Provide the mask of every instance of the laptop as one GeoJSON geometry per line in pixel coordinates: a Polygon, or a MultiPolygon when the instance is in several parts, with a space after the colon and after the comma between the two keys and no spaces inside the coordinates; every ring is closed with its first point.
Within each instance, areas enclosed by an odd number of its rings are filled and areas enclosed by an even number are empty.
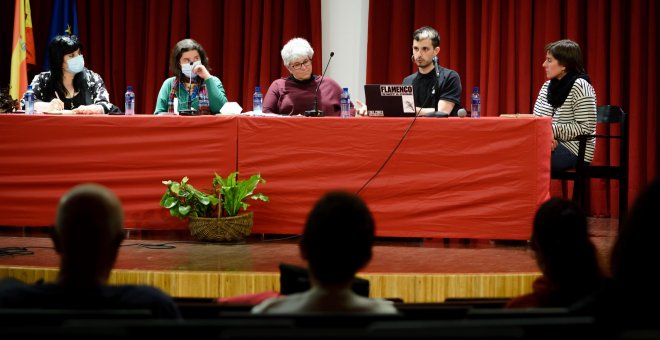
{"type": "Polygon", "coordinates": [[[364,84],[366,104],[368,109],[367,116],[396,117],[415,117],[415,106],[414,102],[413,89],[412,85],[390,84],[364,84]]]}

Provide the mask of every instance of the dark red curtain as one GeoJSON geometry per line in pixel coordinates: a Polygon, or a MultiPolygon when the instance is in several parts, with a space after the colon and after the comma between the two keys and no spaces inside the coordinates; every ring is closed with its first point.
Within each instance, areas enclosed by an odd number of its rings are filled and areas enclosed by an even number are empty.
{"type": "MultiPolygon", "coordinates": [[[[577,41],[582,47],[585,65],[596,89],[598,105],[610,104],[622,106],[630,118],[629,195],[631,202],[646,183],[658,173],[658,81],[660,74],[657,63],[659,37],[657,19],[660,15],[659,3],[652,0],[603,0],[599,1],[515,0],[383,0],[370,3],[367,63],[367,83],[400,83],[405,76],[417,71],[411,60],[412,32],[423,25],[433,26],[441,35],[440,63],[444,66],[457,71],[460,75],[463,87],[462,104],[467,105],[473,86],[481,87],[482,115],[495,116],[505,113],[531,113],[540,87],[546,79],[541,65],[545,57],[544,46],[550,42],[566,38],[577,41]]],[[[617,216],[618,182],[593,181],[591,186],[592,194],[591,215],[617,216]]],[[[597,151],[595,162],[619,164],[617,146],[602,145],[597,151]]],[[[552,183],[553,196],[561,194],[559,183],[552,183]]]]}
{"type": "MultiPolygon", "coordinates": [[[[156,0],[77,0],[80,37],[83,43],[86,66],[102,76],[114,104],[123,107],[123,96],[127,85],[132,85],[136,93],[136,113],[153,114],[158,92],[164,80],[170,76],[168,69],[169,54],[178,40],[190,37],[201,43],[209,56],[211,73],[222,80],[229,101],[237,101],[246,111],[252,109],[251,97],[256,85],[267,88],[273,80],[288,73],[282,64],[280,53],[282,46],[292,37],[303,37],[309,40],[318,56],[322,56],[321,15],[321,0],[247,0],[243,1],[181,0],[160,1],[156,0]]],[[[32,0],[31,7],[38,65],[30,71],[29,79],[42,70],[43,57],[46,50],[52,5],[50,1],[32,0]]],[[[0,23],[3,33],[0,42],[4,48],[0,49],[2,66],[0,81],[8,85],[13,19],[10,14],[0,23]]],[[[3,1],[0,5],[1,13],[13,13],[14,1],[3,1]]],[[[313,59],[314,69],[322,69],[321,57],[313,59]]]]}

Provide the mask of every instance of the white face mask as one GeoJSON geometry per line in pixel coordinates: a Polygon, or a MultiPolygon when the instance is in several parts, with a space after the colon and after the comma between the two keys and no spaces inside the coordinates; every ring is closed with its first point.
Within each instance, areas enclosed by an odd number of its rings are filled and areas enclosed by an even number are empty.
{"type": "Polygon", "coordinates": [[[181,69],[183,74],[187,76],[192,78],[196,78],[197,76],[196,74],[192,73],[192,71],[195,66],[200,65],[201,65],[201,61],[198,60],[198,61],[193,62],[193,64],[191,66],[190,63],[181,64],[181,69]],[[191,72],[192,74],[192,77],[191,76],[191,72]]]}
{"type": "Polygon", "coordinates": [[[76,74],[80,72],[84,69],[84,59],[82,55],[78,55],[78,56],[72,58],[68,60],[67,61],[67,71],[71,73],[76,74]]]}

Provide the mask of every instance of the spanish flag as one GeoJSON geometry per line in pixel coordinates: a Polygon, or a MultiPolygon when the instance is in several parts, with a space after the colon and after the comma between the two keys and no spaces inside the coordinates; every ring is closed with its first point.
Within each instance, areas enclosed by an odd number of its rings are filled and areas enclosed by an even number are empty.
{"type": "Polygon", "coordinates": [[[16,0],[15,4],[13,40],[13,47],[11,63],[10,94],[14,99],[19,99],[21,94],[25,92],[28,84],[27,73],[27,64],[36,64],[35,57],[35,50],[32,29],[31,13],[29,0],[16,0]]]}

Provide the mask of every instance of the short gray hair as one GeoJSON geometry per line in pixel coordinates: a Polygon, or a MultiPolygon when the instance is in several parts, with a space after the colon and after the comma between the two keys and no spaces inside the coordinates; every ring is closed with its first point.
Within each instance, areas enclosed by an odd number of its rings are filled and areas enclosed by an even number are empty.
{"type": "Polygon", "coordinates": [[[282,49],[281,52],[282,59],[285,65],[288,66],[296,59],[303,57],[308,57],[310,60],[314,54],[314,50],[306,39],[302,38],[293,38],[287,42],[282,49]]]}

